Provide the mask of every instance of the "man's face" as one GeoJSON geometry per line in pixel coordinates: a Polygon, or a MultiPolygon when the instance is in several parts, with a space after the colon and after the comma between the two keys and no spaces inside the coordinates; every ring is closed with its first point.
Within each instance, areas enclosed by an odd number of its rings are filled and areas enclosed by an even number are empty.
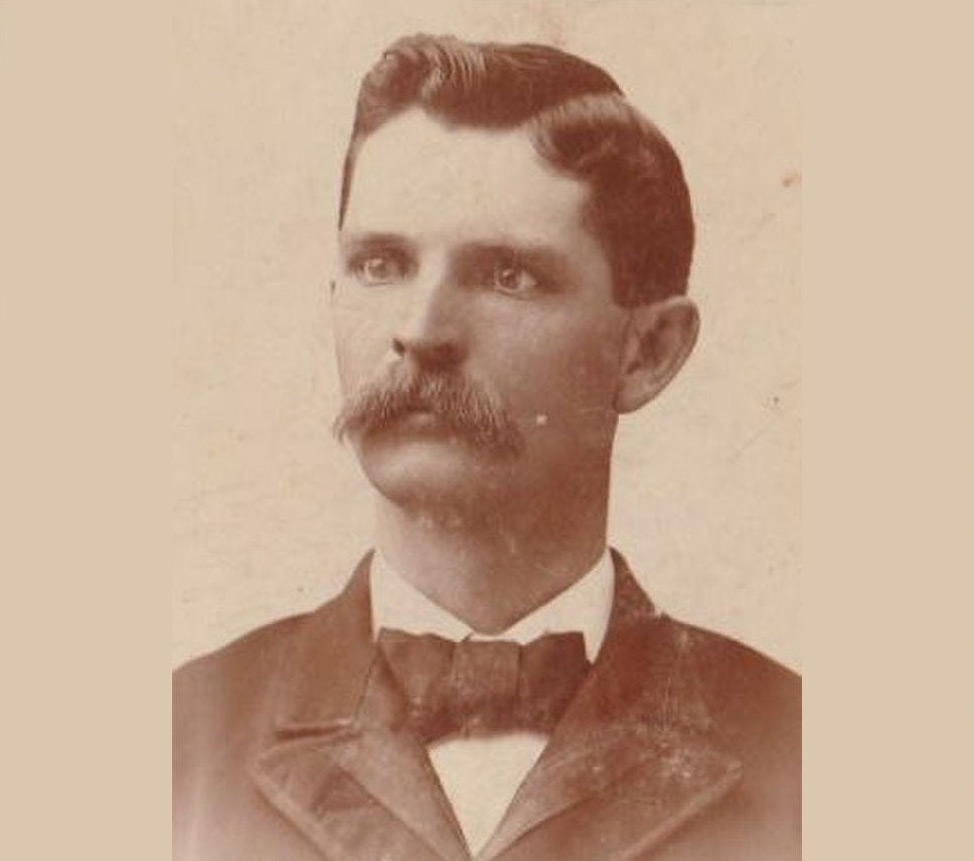
{"type": "Polygon", "coordinates": [[[502,433],[476,435],[480,401],[471,410],[461,396],[459,414],[441,412],[430,405],[436,388],[413,389],[397,400],[379,399],[386,407],[378,420],[351,426],[349,433],[366,474],[380,493],[398,503],[465,505],[547,496],[608,462],[617,416],[614,406],[628,313],[613,302],[610,268],[601,246],[581,220],[587,189],[583,183],[557,173],[538,157],[525,132],[449,128],[415,108],[387,123],[365,141],[358,156],[340,240],[340,269],[333,296],[339,368],[344,394],[351,399],[372,383],[381,389],[391,374],[400,384],[428,377],[470,386],[501,414],[502,433]]]}

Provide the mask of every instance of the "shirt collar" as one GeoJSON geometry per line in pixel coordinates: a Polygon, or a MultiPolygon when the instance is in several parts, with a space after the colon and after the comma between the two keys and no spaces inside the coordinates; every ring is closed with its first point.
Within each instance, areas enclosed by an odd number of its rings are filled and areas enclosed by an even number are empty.
{"type": "Polygon", "coordinates": [[[614,582],[614,571],[609,551],[606,547],[594,567],[567,589],[517,622],[504,632],[496,636],[478,634],[468,625],[432,601],[397,573],[377,549],[370,570],[373,631],[377,632],[384,627],[416,634],[429,633],[456,641],[469,637],[478,640],[504,639],[526,644],[546,633],[579,631],[583,634],[588,660],[594,661],[604,640],[612,605],[614,582]]]}

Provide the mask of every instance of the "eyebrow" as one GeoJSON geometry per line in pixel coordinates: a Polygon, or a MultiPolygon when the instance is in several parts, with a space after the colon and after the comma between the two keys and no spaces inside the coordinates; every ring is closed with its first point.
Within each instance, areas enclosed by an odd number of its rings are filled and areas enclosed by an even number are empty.
{"type": "Polygon", "coordinates": [[[413,244],[404,236],[400,234],[375,232],[350,232],[342,231],[339,236],[339,244],[343,253],[350,254],[362,249],[381,247],[408,247],[413,244]]]}
{"type": "MultiPolygon", "coordinates": [[[[462,256],[498,255],[509,254],[529,266],[537,266],[554,271],[559,274],[567,275],[569,269],[564,252],[546,243],[518,242],[502,237],[495,241],[473,241],[462,243],[459,250],[462,256]]],[[[353,231],[342,231],[339,238],[340,249],[346,254],[353,254],[362,249],[387,247],[408,248],[414,247],[415,243],[405,235],[396,233],[372,231],[357,232],[353,231]]]]}
{"type": "Polygon", "coordinates": [[[500,255],[509,254],[515,257],[520,262],[548,267],[564,267],[566,263],[564,253],[549,244],[521,243],[510,241],[502,240],[495,242],[471,242],[463,246],[465,252],[477,255],[500,255]]]}

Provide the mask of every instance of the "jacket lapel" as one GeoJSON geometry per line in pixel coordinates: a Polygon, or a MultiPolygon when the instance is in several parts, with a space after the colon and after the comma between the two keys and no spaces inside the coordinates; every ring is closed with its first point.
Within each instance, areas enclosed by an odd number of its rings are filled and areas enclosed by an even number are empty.
{"type": "MultiPolygon", "coordinates": [[[[642,857],[681,825],[723,796],[740,779],[740,764],[721,748],[718,728],[712,724],[698,689],[692,633],[656,612],[619,555],[615,555],[616,593],[607,637],[595,665],[540,758],[519,789],[497,831],[477,857],[483,861],[591,860],[596,846],[600,860],[617,861],[642,857]]],[[[329,859],[383,858],[387,861],[466,861],[470,858],[458,824],[423,747],[402,725],[403,699],[385,663],[373,647],[366,556],[342,595],[307,619],[282,668],[275,739],[252,763],[251,772],[264,797],[329,859]]]]}
{"type": "Polygon", "coordinates": [[[382,858],[391,861],[466,861],[469,857],[461,832],[424,749],[402,723],[403,700],[383,660],[373,647],[366,556],[343,595],[311,616],[293,645],[282,674],[275,741],[252,762],[251,774],[265,797],[330,859],[382,858]]]}
{"type": "Polygon", "coordinates": [[[640,857],[662,841],[678,827],[723,796],[740,778],[740,763],[721,749],[718,729],[712,723],[702,699],[694,663],[692,634],[656,612],[620,556],[616,555],[616,595],[607,638],[594,667],[534,768],[520,787],[504,819],[477,859],[589,859],[597,846],[600,858],[614,861],[640,857]]]}

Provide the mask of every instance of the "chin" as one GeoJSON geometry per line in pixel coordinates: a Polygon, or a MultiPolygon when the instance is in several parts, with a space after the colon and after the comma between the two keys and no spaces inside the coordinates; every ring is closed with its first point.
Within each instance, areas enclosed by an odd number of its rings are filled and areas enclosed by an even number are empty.
{"type": "Polygon", "coordinates": [[[452,450],[457,446],[414,441],[393,446],[363,445],[358,446],[359,459],[364,473],[378,493],[398,505],[447,503],[454,498],[458,499],[469,493],[472,456],[468,453],[452,450]]]}
{"type": "Polygon", "coordinates": [[[508,465],[500,469],[491,455],[479,452],[457,441],[427,440],[399,441],[394,444],[383,444],[377,441],[358,442],[356,449],[363,472],[378,493],[396,505],[426,509],[466,509],[483,507],[503,493],[498,493],[513,473],[508,465]]]}

